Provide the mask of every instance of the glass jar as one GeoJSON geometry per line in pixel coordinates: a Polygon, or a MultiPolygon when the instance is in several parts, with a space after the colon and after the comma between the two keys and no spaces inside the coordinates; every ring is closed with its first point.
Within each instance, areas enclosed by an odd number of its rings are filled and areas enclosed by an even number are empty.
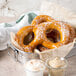
{"type": "Polygon", "coordinates": [[[29,61],[25,64],[24,64],[26,75],[27,76],[44,76],[45,68],[46,70],[44,62],[41,60],[37,59],[33,59],[29,61]]]}
{"type": "Polygon", "coordinates": [[[56,68],[49,65],[49,61],[52,60],[54,59],[48,59],[46,63],[47,63],[48,70],[49,72],[49,76],[65,76],[65,74],[67,66],[67,60],[66,59],[61,57],[60,60],[65,62],[65,65],[57,68],[56,66],[56,68]]]}
{"type": "Polygon", "coordinates": [[[30,71],[26,69],[26,76],[44,76],[44,71],[43,70],[37,71],[30,71]]]}

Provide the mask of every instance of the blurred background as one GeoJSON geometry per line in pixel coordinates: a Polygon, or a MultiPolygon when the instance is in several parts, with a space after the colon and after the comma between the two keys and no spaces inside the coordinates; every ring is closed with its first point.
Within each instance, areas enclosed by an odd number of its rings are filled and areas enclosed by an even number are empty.
{"type": "Polygon", "coordinates": [[[33,10],[39,10],[42,2],[45,1],[53,2],[61,5],[62,6],[67,8],[72,11],[76,12],[76,5],[75,7],[76,3],[76,0],[0,0],[0,16],[5,16],[14,17],[20,15],[21,13],[33,10]]]}

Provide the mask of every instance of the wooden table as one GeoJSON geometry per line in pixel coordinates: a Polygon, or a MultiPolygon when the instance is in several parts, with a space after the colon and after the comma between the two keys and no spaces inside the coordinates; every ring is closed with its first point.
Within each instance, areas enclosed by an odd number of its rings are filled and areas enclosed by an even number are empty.
{"type": "MultiPolygon", "coordinates": [[[[8,51],[11,51],[10,47],[9,49],[5,50],[2,52],[0,52],[0,76],[26,76],[24,69],[24,65],[23,65],[18,62],[17,62],[12,58],[8,55],[8,51]]],[[[66,74],[66,76],[76,76],[76,56],[73,56],[67,59],[68,61],[68,66],[66,74]]]]}

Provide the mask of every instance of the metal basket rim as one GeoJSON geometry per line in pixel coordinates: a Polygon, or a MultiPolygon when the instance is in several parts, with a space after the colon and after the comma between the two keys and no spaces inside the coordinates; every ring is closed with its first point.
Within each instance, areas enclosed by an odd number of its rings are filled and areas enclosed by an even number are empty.
{"type": "Polygon", "coordinates": [[[17,48],[11,43],[9,43],[8,46],[12,48],[12,49],[16,51],[16,50],[22,53],[27,54],[33,54],[35,53],[25,52],[17,48]]]}

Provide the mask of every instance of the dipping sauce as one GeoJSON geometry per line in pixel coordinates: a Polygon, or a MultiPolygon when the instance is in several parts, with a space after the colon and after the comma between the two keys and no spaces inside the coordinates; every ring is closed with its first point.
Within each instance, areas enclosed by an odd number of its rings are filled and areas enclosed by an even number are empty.
{"type": "Polygon", "coordinates": [[[65,70],[67,66],[67,62],[64,58],[60,57],[57,57],[53,59],[49,59],[47,62],[48,68],[49,68],[49,72],[50,76],[65,76],[65,70]]]}
{"type": "Polygon", "coordinates": [[[45,66],[43,62],[43,61],[37,59],[33,59],[33,60],[28,61],[25,66],[26,76],[43,76],[44,74],[45,66]]]}

